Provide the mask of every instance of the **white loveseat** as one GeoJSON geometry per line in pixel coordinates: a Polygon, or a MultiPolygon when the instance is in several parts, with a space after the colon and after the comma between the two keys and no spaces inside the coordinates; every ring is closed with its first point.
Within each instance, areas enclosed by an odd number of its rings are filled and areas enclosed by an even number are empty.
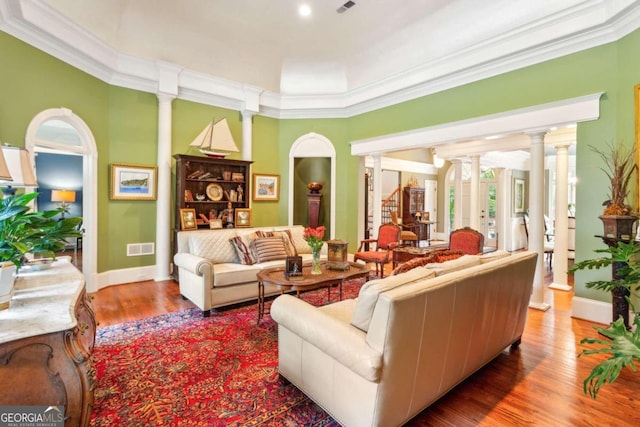
{"type": "Polygon", "coordinates": [[[523,252],[507,256],[476,257],[466,256],[427,268],[416,268],[405,273],[369,282],[363,286],[357,299],[346,300],[318,308],[289,295],[278,296],[271,306],[271,316],[278,324],[279,372],[345,426],[397,426],[405,423],[508,347],[518,345],[524,328],[533,280],[537,254],[533,252],[523,252]]]}
{"type": "MultiPolygon", "coordinates": [[[[272,232],[281,237],[285,231],[297,255],[302,256],[303,262],[310,261],[312,257],[310,247],[303,238],[304,227],[297,225],[291,226],[182,231],[177,233],[177,252],[174,256],[174,268],[178,268],[179,286],[182,296],[190,300],[203,311],[205,316],[209,315],[211,309],[236,303],[257,299],[258,295],[257,279],[256,275],[261,269],[284,265],[284,255],[277,259],[251,264],[244,264],[231,241],[232,238],[239,237],[249,246],[249,242],[259,232],[264,233],[272,232]]],[[[271,295],[281,292],[275,287],[268,284],[265,288],[265,295],[271,295]]],[[[326,244],[320,256],[326,258],[326,244]]]]}

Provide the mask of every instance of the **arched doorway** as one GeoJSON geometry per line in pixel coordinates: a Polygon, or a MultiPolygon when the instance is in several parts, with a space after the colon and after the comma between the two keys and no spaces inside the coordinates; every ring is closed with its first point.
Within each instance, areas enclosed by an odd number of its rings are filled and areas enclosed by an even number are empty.
{"type": "MultiPolygon", "coordinates": [[[[335,199],[336,189],[336,154],[335,149],[331,141],[322,135],[314,133],[308,133],[298,138],[293,144],[290,150],[289,157],[289,180],[288,203],[288,224],[292,225],[294,221],[294,207],[296,164],[296,159],[311,159],[318,158],[329,159],[330,163],[330,183],[329,187],[330,191],[328,203],[329,203],[329,236],[332,240],[335,236],[335,215],[336,203],[335,199]]],[[[304,162],[298,162],[299,167],[305,167],[304,162]]]]}
{"type": "Polygon", "coordinates": [[[94,137],[91,131],[84,121],[67,108],[47,109],[36,115],[31,121],[27,129],[25,146],[34,157],[37,152],[45,152],[66,155],[75,155],[82,156],[82,183],[84,196],[82,200],[83,224],[85,235],[83,239],[82,264],[88,293],[98,291],[97,275],[97,149],[94,137]]]}

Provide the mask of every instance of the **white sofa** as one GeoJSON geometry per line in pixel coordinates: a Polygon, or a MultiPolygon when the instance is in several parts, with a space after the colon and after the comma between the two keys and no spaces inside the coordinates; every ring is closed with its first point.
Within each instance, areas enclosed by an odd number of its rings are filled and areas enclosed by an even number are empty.
{"type": "MultiPolygon", "coordinates": [[[[257,275],[260,269],[284,265],[284,257],[277,259],[248,265],[242,263],[230,239],[239,236],[247,243],[258,232],[282,232],[287,231],[296,254],[302,256],[304,262],[312,260],[311,248],[303,238],[304,227],[299,225],[292,226],[183,231],[177,233],[177,252],[174,256],[174,268],[178,268],[179,286],[182,296],[190,300],[203,311],[204,316],[209,316],[211,309],[258,298],[257,275]]],[[[272,295],[280,292],[275,286],[267,285],[265,289],[265,295],[272,295]]],[[[326,257],[326,244],[321,253],[321,257],[326,257]]]]}
{"type": "Polygon", "coordinates": [[[278,324],[279,372],[345,426],[397,426],[405,423],[508,347],[518,345],[524,328],[533,280],[537,254],[533,252],[521,252],[508,256],[494,253],[490,258],[466,256],[427,268],[416,268],[405,273],[369,282],[363,286],[357,299],[346,300],[317,308],[288,294],[277,297],[271,307],[271,316],[278,324]]]}

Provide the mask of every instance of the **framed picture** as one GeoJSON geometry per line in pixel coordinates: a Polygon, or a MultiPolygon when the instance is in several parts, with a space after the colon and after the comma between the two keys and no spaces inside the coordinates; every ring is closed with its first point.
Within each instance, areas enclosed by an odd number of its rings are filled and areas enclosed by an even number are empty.
{"type": "Polygon", "coordinates": [[[298,278],[302,279],[303,277],[302,260],[302,256],[288,256],[285,260],[285,276],[289,279],[294,280],[292,279],[298,278]]]}
{"type": "Polygon", "coordinates": [[[525,182],[523,179],[515,178],[514,177],[513,198],[513,209],[515,213],[523,213],[525,210],[525,182]]]}
{"type": "Polygon", "coordinates": [[[183,209],[180,209],[180,218],[181,230],[190,230],[197,229],[197,222],[196,213],[195,209],[191,208],[187,208],[183,209]]]}
{"type": "Polygon", "coordinates": [[[222,219],[216,218],[212,218],[214,219],[210,219],[209,226],[210,224],[210,229],[222,229],[223,227],[222,219]]]}
{"type": "Polygon", "coordinates": [[[157,166],[150,166],[127,164],[117,164],[115,163],[111,165],[111,177],[110,200],[156,200],[157,196],[157,166]]]}
{"type": "Polygon", "coordinates": [[[279,201],[279,185],[280,175],[259,174],[255,173],[253,175],[253,201],[279,201]]]}
{"type": "Polygon", "coordinates": [[[251,227],[251,208],[235,208],[235,227],[251,227]]]}

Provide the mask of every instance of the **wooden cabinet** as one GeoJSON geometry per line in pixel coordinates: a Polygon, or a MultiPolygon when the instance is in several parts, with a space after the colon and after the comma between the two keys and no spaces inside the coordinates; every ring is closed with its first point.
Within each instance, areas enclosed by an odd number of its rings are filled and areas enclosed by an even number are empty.
{"type": "Polygon", "coordinates": [[[0,405],[53,406],[64,407],[65,426],[88,426],[90,422],[91,407],[93,403],[96,374],[91,358],[94,346],[96,327],[95,317],[85,291],[85,284],[82,274],[70,264],[68,257],[61,257],[46,271],[29,273],[21,271],[15,286],[16,291],[9,308],[0,312],[0,385],[0,405]]]}
{"type": "Polygon", "coordinates": [[[176,160],[175,231],[182,230],[181,223],[180,209],[189,208],[194,209],[196,214],[196,224],[198,228],[209,228],[209,220],[213,218],[223,219],[223,226],[227,226],[227,218],[222,216],[230,202],[232,209],[249,207],[250,187],[250,161],[218,159],[205,157],[178,154],[174,156],[176,160]]]}
{"type": "Polygon", "coordinates": [[[425,189],[417,187],[404,187],[403,191],[402,208],[402,220],[403,224],[410,224],[415,222],[415,212],[424,212],[425,196],[425,189]]]}
{"type": "Polygon", "coordinates": [[[419,241],[425,240],[429,240],[428,226],[418,222],[415,216],[416,212],[424,212],[425,196],[425,189],[418,187],[404,187],[402,199],[402,222],[406,225],[412,225],[414,226],[412,230],[417,236],[419,241]]]}

